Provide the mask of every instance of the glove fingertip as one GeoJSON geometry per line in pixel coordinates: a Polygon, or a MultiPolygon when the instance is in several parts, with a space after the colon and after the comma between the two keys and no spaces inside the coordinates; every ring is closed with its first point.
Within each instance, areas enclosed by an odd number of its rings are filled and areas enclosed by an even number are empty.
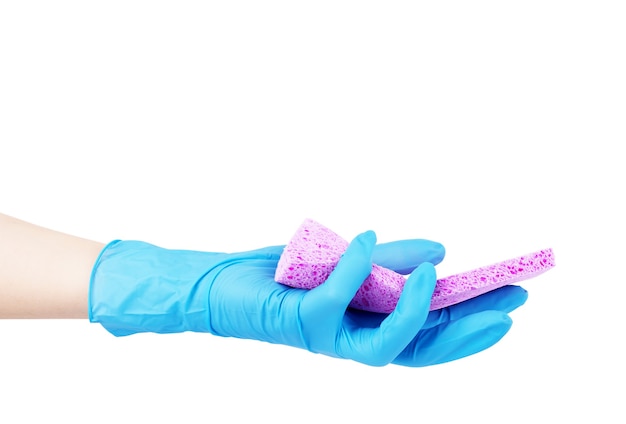
{"type": "Polygon", "coordinates": [[[443,244],[436,242],[432,241],[431,253],[430,251],[431,258],[430,263],[431,261],[434,265],[438,264],[443,261],[444,258],[446,254],[446,250],[443,244]]]}
{"type": "Polygon", "coordinates": [[[420,277],[422,280],[431,281],[431,283],[434,278],[436,281],[436,270],[434,264],[430,262],[424,262],[418,266],[417,271],[421,274],[420,277]]]}
{"type": "Polygon", "coordinates": [[[399,315],[411,314],[419,317],[420,321],[425,321],[428,315],[432,294],[436,285],[436,272],[435,267],[432,263],[424,262],[415,269],[408,278],[400,297],[396,305],[395,312],[399,315]]]}
{"type": "Polygon", "coordinates": [[[373,250],[374,245],[376,244],[377,238],[376,233],[372,230],[368,230],[356,236],[352,243],[357,242],[366,248],[366,249],[373,250]]]}

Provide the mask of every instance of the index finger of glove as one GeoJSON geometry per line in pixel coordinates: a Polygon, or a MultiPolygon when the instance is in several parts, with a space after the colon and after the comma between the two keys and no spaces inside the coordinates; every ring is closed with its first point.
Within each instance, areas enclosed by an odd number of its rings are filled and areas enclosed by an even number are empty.
{"type": "Polygon", "coordinates": [[[435,265],[441,262],[445,255],[445,249],[443,245],[434,241],[423,239],[406,239],[376,245],[372,257],[373,263],[395,271],[401,274],[409,274],[421,264],[427,262],[435,265]]]}
{"type": "Polygon", "coordinates": [[[390,362],[405,349],[407,345],[411,342],[420,330],[428,315],[430,301],[436,282],[436,274],[433,264],[425,263],[419,266],[409,277],[395,308],[382,322],[379,329],[370,331],[374,334],[370,345],[375,347],[375,356],[381,364],[390,362]]]}
{"type": "Polygon", "coordinates": [[[348,306],[365,280],[372,271],[372,252],[377,239],[374,231],[368,231],[355,237],[346,250],[327,280],[307,293],[303,302],[306,307],[302,312],[304,319],[308,313],[315,314],[316,320],[320,326],[333,324],[340,326],[348,306]]]}

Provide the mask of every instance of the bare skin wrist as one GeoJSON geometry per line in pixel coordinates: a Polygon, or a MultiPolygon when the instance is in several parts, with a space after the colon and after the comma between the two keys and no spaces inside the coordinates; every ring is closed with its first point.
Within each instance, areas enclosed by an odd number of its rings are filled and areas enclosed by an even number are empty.
{"type": "Polygon", "coordinates": [[[89,282],[92,268],[104,244],[38,226],[0,213],[0,318],[88,318],[88,306],[89,282]]]}

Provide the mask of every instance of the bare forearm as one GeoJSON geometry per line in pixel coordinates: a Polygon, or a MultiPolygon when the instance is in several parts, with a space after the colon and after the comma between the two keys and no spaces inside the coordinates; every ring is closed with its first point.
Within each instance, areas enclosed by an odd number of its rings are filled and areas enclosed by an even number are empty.
{"type": "Polygon", "coordinates": [[[104,245],[98,242],[81,238],[38,226],[0,213],[0,318],[88,318],[88,299],[90,274],[97,257],[104,245]]]}

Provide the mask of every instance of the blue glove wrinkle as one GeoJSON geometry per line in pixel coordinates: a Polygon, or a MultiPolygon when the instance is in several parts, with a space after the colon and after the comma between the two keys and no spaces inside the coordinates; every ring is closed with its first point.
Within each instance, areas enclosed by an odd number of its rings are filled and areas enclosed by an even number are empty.
{"type": "Polygon", "coordinates": [[[216,335],[246,339],[253,339],[305,348],[305,344],[302,336],[297,313],[301,300],[307,291],[303,289],[293,289],[273,281],[277,259],[230,262],[218,270],[212,277],[214,281],[209,295],[210,301],[210,316],[212,332],[216,335]]]}
{"type": "Polygon", "coordinates": [[[164,249],[139,241],[119,241],[106,246],[95,265],[90,286],[90,321],[99,323],[114,335],[121,336],[142,332],[171,333],[187,331],[209,332],[208,324],[208,286],[201,283],[208,272],[207,264],[219,265],[219,259],[226,257],[226,254],[164,249]]]}

